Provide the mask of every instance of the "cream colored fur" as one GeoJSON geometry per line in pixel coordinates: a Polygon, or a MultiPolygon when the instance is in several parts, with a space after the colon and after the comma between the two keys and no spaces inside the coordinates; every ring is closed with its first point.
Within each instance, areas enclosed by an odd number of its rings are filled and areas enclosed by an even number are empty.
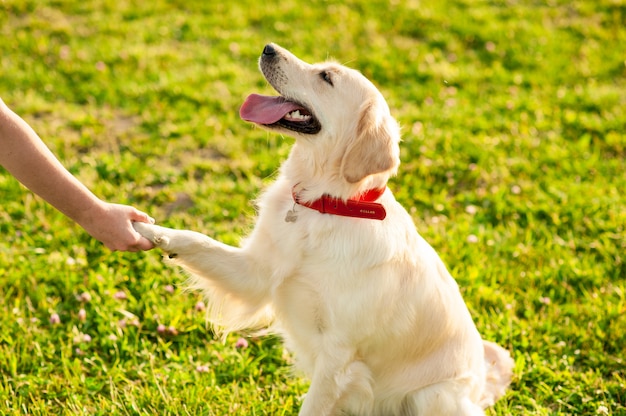
{"type": "Polygon", "coordinates": [[[170,229],[138,222],[134,227],[172,257],[172,261],[192,274],[195,284],[205,290],[212,307],[209,319],[226,331],[274,323],[297,360],[297,367],[310,376],[311,384],[299,414],[307,416],[346,415],[451,415],[484,415],[483,410],[503,395],[510,381],[513,363],[507,351],[481,339],[455,282],[432,247],[418,234],[410,216],[388,188],[379,200],[388,212],[384,221],[334,216],[296,205],[296,222],[285,222],[285,213],[295,208],[291,190],[296,184],[304,200],[314,200],[326,193],[346,200],[369,189],[385,186],[390,176],[396,173],[399,163],[399,129],[379,91],[359,72],[334,63],[308,64],[274,44],[278,57],[270,62],[261,62],[262,73],[280,94],[309,108],[323,126],[316,135],[295,134],[286,129],[271,128],[295,136],[296,141],[275,182],[260,196],[258,217],[253,231],[239,247],[231,247],[196,232],[170,229]],[[332,79],[332,86],[319,76],[327,71],[332,79]]]}

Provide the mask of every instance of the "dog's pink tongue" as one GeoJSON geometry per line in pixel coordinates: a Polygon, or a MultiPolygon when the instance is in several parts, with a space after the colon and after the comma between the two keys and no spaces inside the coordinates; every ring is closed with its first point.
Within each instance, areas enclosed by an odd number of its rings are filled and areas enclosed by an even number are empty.
{"type": "Polygon", "coordinates": [[[276,122],[282,118],[288,113],[302,107],[281,97],[273,97],[254,94],[250,94],[240,108],[240,117],[244,120],[260,124],[271,124],[276,122]]]}

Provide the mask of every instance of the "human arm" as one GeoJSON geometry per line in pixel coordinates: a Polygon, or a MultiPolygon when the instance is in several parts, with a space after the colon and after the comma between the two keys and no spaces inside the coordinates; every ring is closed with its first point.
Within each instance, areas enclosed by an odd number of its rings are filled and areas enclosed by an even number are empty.
{"type": "Polygon", "coordinates": [[[0,164],[25,186],[84,228],[90,235],[103,243],[111,250],[129,251],[148,250],[154,245],[135,231],[132,226],[132,221],[147,222],[155,222],[148,215],[130,206],[110,203],[102,200],[96,196],[64,167],[30,126],[0,99],[0,164]]]}

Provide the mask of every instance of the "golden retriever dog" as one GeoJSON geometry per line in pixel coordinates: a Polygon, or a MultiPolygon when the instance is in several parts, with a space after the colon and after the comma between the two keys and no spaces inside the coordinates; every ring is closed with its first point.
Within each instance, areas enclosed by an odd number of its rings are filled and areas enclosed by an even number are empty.
{"type": "Polygon", "coordinates": [[[267,325],[282,335],[288,348],[294,353],[296,364],[310,379],[310,387],[298,414],[308,416],[343,415],[451,415],[480,415],[504,393],[511,380],[513,362],[507,350],[481,339],[455,282],[434,250],[418,233],[408,212],[396,201],[387,183],[399,166],[399,128],[379,90],[358,71],[330,62],[309,65],[276,44],[266,45],[260,58],[259,68],[280,97],[250,95],[240,109],[241,118],[270,130],[294,136],[296,140],[274,183],[260,196],[258,217],[254,229],[238,248],[226,245],[197,232],[171,229],[144,223],[135,223],[135,229],[167,253],[170,260],[190,273],[192,283],[206,291],[210,304],[209,319],[224,332],[267,325]]]}

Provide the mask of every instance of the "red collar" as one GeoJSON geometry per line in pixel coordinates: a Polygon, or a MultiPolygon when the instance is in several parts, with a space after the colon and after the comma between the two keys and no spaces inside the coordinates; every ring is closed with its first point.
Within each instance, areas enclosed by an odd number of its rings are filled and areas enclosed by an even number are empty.
{"type": "Polygon", "coordinates": [[[338,198],[325,194],[319,199],[309,202],[300,201],[294,187],[292,191],[293,198],[296,203],[302,206],[316,210],[320,213],[359,218],[383,220],[386,216],[386,211],[383,205],[375,202],[385,192],[386,187],[368,190],[357,198],[344,201],[338,198]]]}

